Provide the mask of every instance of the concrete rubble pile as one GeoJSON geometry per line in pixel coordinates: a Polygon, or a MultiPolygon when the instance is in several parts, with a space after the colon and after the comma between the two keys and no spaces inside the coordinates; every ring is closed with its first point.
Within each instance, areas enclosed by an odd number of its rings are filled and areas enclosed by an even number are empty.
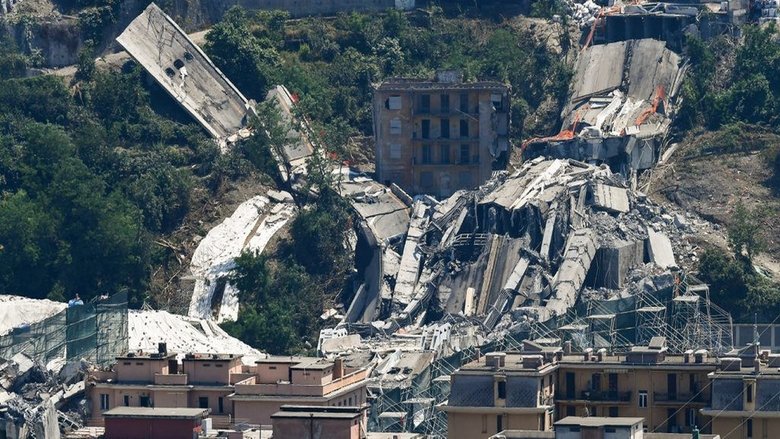
{"type": "Polygon", "coordinates": [[[86,361],[76,362],[53,361],[47,366],[34,361],[24,354],[20,353],[0,365],[0,429],[8,439],[59,438],[61,430],[70,430],[80,427],[87,415],[86,406],[82,400],[84,393],[83,373],[91,366],[86,361]]]}
{"type": "Polygon", "coordinates": [[[513,325],[545,321],[565,314],[577,303],[588,298],[610,298],[627,296],[652,284],[644,279],[668,273],[695,261],[696,253],[689,238],[702,232],[703,226],[693,218],[669,212],[649,201],[644,194],[629,189],[625,179],[604,165],[596,166],[573,160],[536,158],[511,174],[502,173],[475,191],[461,191],[440,203],[427,197],[418,197],[414,202],[406,236],[390,236],[377,244],[381,274],[372,274],[372,279],[381,279],[379,301],[361,300],[358,312],[354,300],[341,326],[364,335],[412,336],[432,324],[441,324],[440,316],[461,317],[464,325],[474,325],[484,337],[513,325]]]}
{"type": "Polygon", "coordinates": [[[575,21],[582,30],[590,29],[592,27],[601,8],[598,4],[591,0],[582,1],[572,0],[566,0],[564,3],[569,16],[575,21]]]}

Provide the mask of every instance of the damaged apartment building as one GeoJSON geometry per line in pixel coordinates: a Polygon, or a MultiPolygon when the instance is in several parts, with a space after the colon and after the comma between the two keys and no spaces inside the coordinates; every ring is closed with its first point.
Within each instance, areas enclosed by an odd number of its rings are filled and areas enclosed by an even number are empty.
{"type": "Polygon", "coordinates": [[[591,46],[584,50],[578,58],[571,86],[569,99],[561,115],[563,123],[560,133],[551,137],[530,139],[523,144],[524,156],[530,158],[541,156],[576,159],[590,163],[606,163],[615,171],[627,176],[653,167],[659,160],[663,152],[667,134],[678,106],[678,94],[686,69],[680,56],[667,48],[663,41],[651,39],[638,39],[591,46]]]}
{"type": "Polygon", "coordinates": [[[508,141],[510,105],[508,86],[497,82],[463,82],[461,72],[445,71],[438,73],[435,81],[396,78],[387,80],[375,88],[373,102],[373,120],[376,149],[376,180],[387,185],[394,183],[410,194],[425,194],[446,197],[460,189],[472,189],[487,181],[495,170],[505,169],[511,152],[508,141]]]}

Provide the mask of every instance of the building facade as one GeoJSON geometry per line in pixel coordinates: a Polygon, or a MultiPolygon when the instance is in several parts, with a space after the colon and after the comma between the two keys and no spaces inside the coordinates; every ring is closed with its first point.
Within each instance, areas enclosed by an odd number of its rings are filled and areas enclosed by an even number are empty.
{"type": "Polygon", "coordinates": [[[447,413],[448,431],[448,439],[462,439],[485,438],[506,429],[546,431],[552,430],[555,387],[556,383],[555,374],[558,366],[540,354],[492,353],[464,366],[451,377],[451,391],[449,400],[438,408],[447,413]]]}
{"type": "Polygon", "coordinates": [[[719,433],[723,439],[768,439],[780,436],[780,355],[772,354],[768,351],[751,352],[754,348],[745,349],[739,356],[721,358],[721,368],[709,375],[712,385],[712,394],[711,403],[700,412],[711,420],[713,432],[719,433]]]}
{"type": "MultiPolygon", "coordinates": [[[[698,411],[707,405],[710,398],[709,373],[717,369],[717,358],[708,357],[705,351],[691,352],[684,355],[669,355],[663,340],[656,340],[648,346],[637,346],[627,353],[607,355],[606,351],[564,354],[558,364],[556,403],[556,420],[568,416],[591,416],[644,418],[644,425],[649,432],[690,433],[695,425],[701,428],[707,422],[698,411]]],[[[709,426],[701,432],[710,431],[709,426]]]]}
{"type": "Polygon", "coordinates": [[[167,353],[162,347],[158,353],[132,353],[118,358],[112,371],[91,371],[86,378],[85,387],[91,410],[90,425],[104,425],[104,413],[118,407],[175,408],[197,408],[210,410],[214,428],[227,428],[234,424],[271,425],[271,417],[284,404],[314,406],[348,407],[362,407],[366,402],[368,370],[364,368],[346,368],[341,360],[330,361],[319,358],[301,357],[272,357],[258,361],[255,365],[243,365],[241,355],[221,354],[188,354],[179,362],[173,353],[167,353]]]}
{"type": "Polygon", "coordinates": [[[509,129],[510,102],[508,86],[497,82],[484,82],[464,83],[457,72],[439,72],[436,82],[406,79],[389,79],[375,88],[373,102],[373,119],[375,142],[376,180],[387,185],[394,183],[411,194],[428,194],[445,198],[460,189],[472,189],[490,178],[494,170],[505,169],[511,149],[508,141],[509,129]]]}
{"type": "Polygon", "coordinates": [[[202,421],[208,417],[209,409],[175,408],[123,407],[118,407],[105,412],[105,439],[191,439],[197,436],[202,430],[202,421]]]}

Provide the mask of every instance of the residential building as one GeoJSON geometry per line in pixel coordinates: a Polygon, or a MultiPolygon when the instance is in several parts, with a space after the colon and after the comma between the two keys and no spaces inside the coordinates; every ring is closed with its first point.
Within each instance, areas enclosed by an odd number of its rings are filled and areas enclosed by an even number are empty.
{"type": "Polygon", "coordinates": [[[209,409],[179,408],[124,407],[117,407],[103,413],[105,420],[105,439],[191,439],[202,431],[202,422],[209,415],[209,409]]]}
{"type": "Polygon", "coordinates": [[[462,367],[451,376],[451,393],[448,401],[438,407],[447,413],[448,439],[465,439],[484,438],[506,429],[514,429],[544,431],[552,429],[557,365],[551,352],[540,351],[528,354],[510,353],[491,353],[462,367]]]}
{"type": "Polygon", "coordinates": [[[709,374],[712,391],[711,403],[700,412],[712,422],[712,431],[721,435],[722,439],[767,439],[777,437],[780,431],[780,355],[771,353],[766,350],[760,351],[757,344],[736,352],[733,356],[721,358],[721,368],[709,374]]]}
{"type": "Polygon", "coordinates": [[[229,398],[233,405],[236,422],[245,422],[250,424],[271,425],[272,415],[278,412],[283,405],[321,406],[340,407],[361,407],[366,403],[368,375],[367,368],[350,369],[345,367],[342,359],[338,358],[334,361],[325,360],[320,358],[296,357],[273,357],[257,361],[252,373],[242,380],[235,383],[235,391],[229,398]]]}
{"type": "Polygon", "coordinates": [[[510,107],[509,88],[500,82],[463,82],[460,72],[438,72],[435,81],[396,78],[387,80],[375,88],[373,102],[373,119],[375,142],[376,180],[387,185],[394,183],[411,194],[428,194],[441,197],[449,196],[457,190],[474,188],[489,179],[494,170],[505,169],[511,152],[508,140],[510,107]]]}
{"type": "Polygon", "coordinates": [[[168,353],[162,345],[157,353],[132,352],[117,358],[117,362],[112,371],[92,371],[87,378],[86,389],[91,406],[91,422],[96,425],[101,424],[105,412],[117,407],[145,407],[192,408],[210,409],[216,425],[223,425],[229,423],[233,412],[228,396],[233,393],[233,379],[243,379],[241,356],[229,354],[187,354],[179,363],[174,353],[168,353]]]}
{"type": "Polygon", "coordinates": [[[364,422],[368,405],[358,407],[308,406],[299,406],[283,405],[280,410],[271,416],[273,428],[273,438],[325,439],[329,438],[350,439],[366,439],[366,426],[364,422]]]}
{"type": "Polygon", "coordinates": [[[659,433],[644,433],[643,418],[619,417],[584,417],[570,416],[556,422],[554,426],[555,431],[540,432],[536,431],[506,430],[494,435],[489,439],[537,439],[541,438],[554,439],[692,439],[720,439],[719,435],[703,435],[659,433]]]}
{"type": "Polygon", "coordinates": [[[255,365],[243,365],[241,355],[223,354],[186,354],[180,362],[161,345],[158,353],[134,352],[118,358],[112,371],[91,371],[86,379],[86,393],[91,405],[91,425],[102,425],[105,412],[118,407],[193,408],[210,409],[214,428],[226,428],[239,422],[257,425],[271,425],[271,417],[284,404],[315,406],[361,406],[365,405],[368,370],[364,368],[346,368],[342,360],[329,361],[318,358],[298,357],[272,357],[258,361],[255,365]]]}
{"type": "MultiPolygon", "coordinates": [[[[706,426],[706,420],[699,414],[699,410],[707,405],[710,397],[708,374],[717,369],[717,359],[708,356],[706,351],[691,351],[683,355],[668,355],[665,339],[657,336],[646,346],[636,346],[624,354],[609,354],[603,349],[596,353],[589,349],[583,353],[572,354],[567,344],[557,366],[556,419],[572,416],[591,416],[644,418],[647,432],[691,432],[694,426],[706,426]]],[[[710,431],[708,426],[704,431],[710,431]]]]}

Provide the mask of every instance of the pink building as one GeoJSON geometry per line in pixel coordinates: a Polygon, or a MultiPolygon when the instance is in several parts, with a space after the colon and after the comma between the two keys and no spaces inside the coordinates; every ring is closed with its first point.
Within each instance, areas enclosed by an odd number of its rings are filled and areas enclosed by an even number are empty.
{"type": "Polygon", "coordinates": [[[327,406],[331,407],[360,406],[366,403],[367,368],[353,369],[345,368],[341,360],[331,361],[318,358],[298,357],[273,357],[258,361],[254,366],[242,365],[241,355],[223,354],[188,354],[179,362],[174,354],[166,353],[163,345],[158,353],[131,353],[118,358],[112,371],[91,371],[86,378],[86,390],[91,407],[91,425],[104,425],[104,412],[119,407],[193,408],[209,409],[214,428],[227,428],[237,423],[260,425],[270,425],[272,415],[280,410],[282,405],[327,406]]]}
{"type": "Polygon", "coordinates": [[[326,439],[330,438],[351,439],[365,439],[367,433],[363,422],[368,406],[354,407],[329,407],[295,406],[284,405],[278,413],[272,414],[273,438],[326,439]]]}

